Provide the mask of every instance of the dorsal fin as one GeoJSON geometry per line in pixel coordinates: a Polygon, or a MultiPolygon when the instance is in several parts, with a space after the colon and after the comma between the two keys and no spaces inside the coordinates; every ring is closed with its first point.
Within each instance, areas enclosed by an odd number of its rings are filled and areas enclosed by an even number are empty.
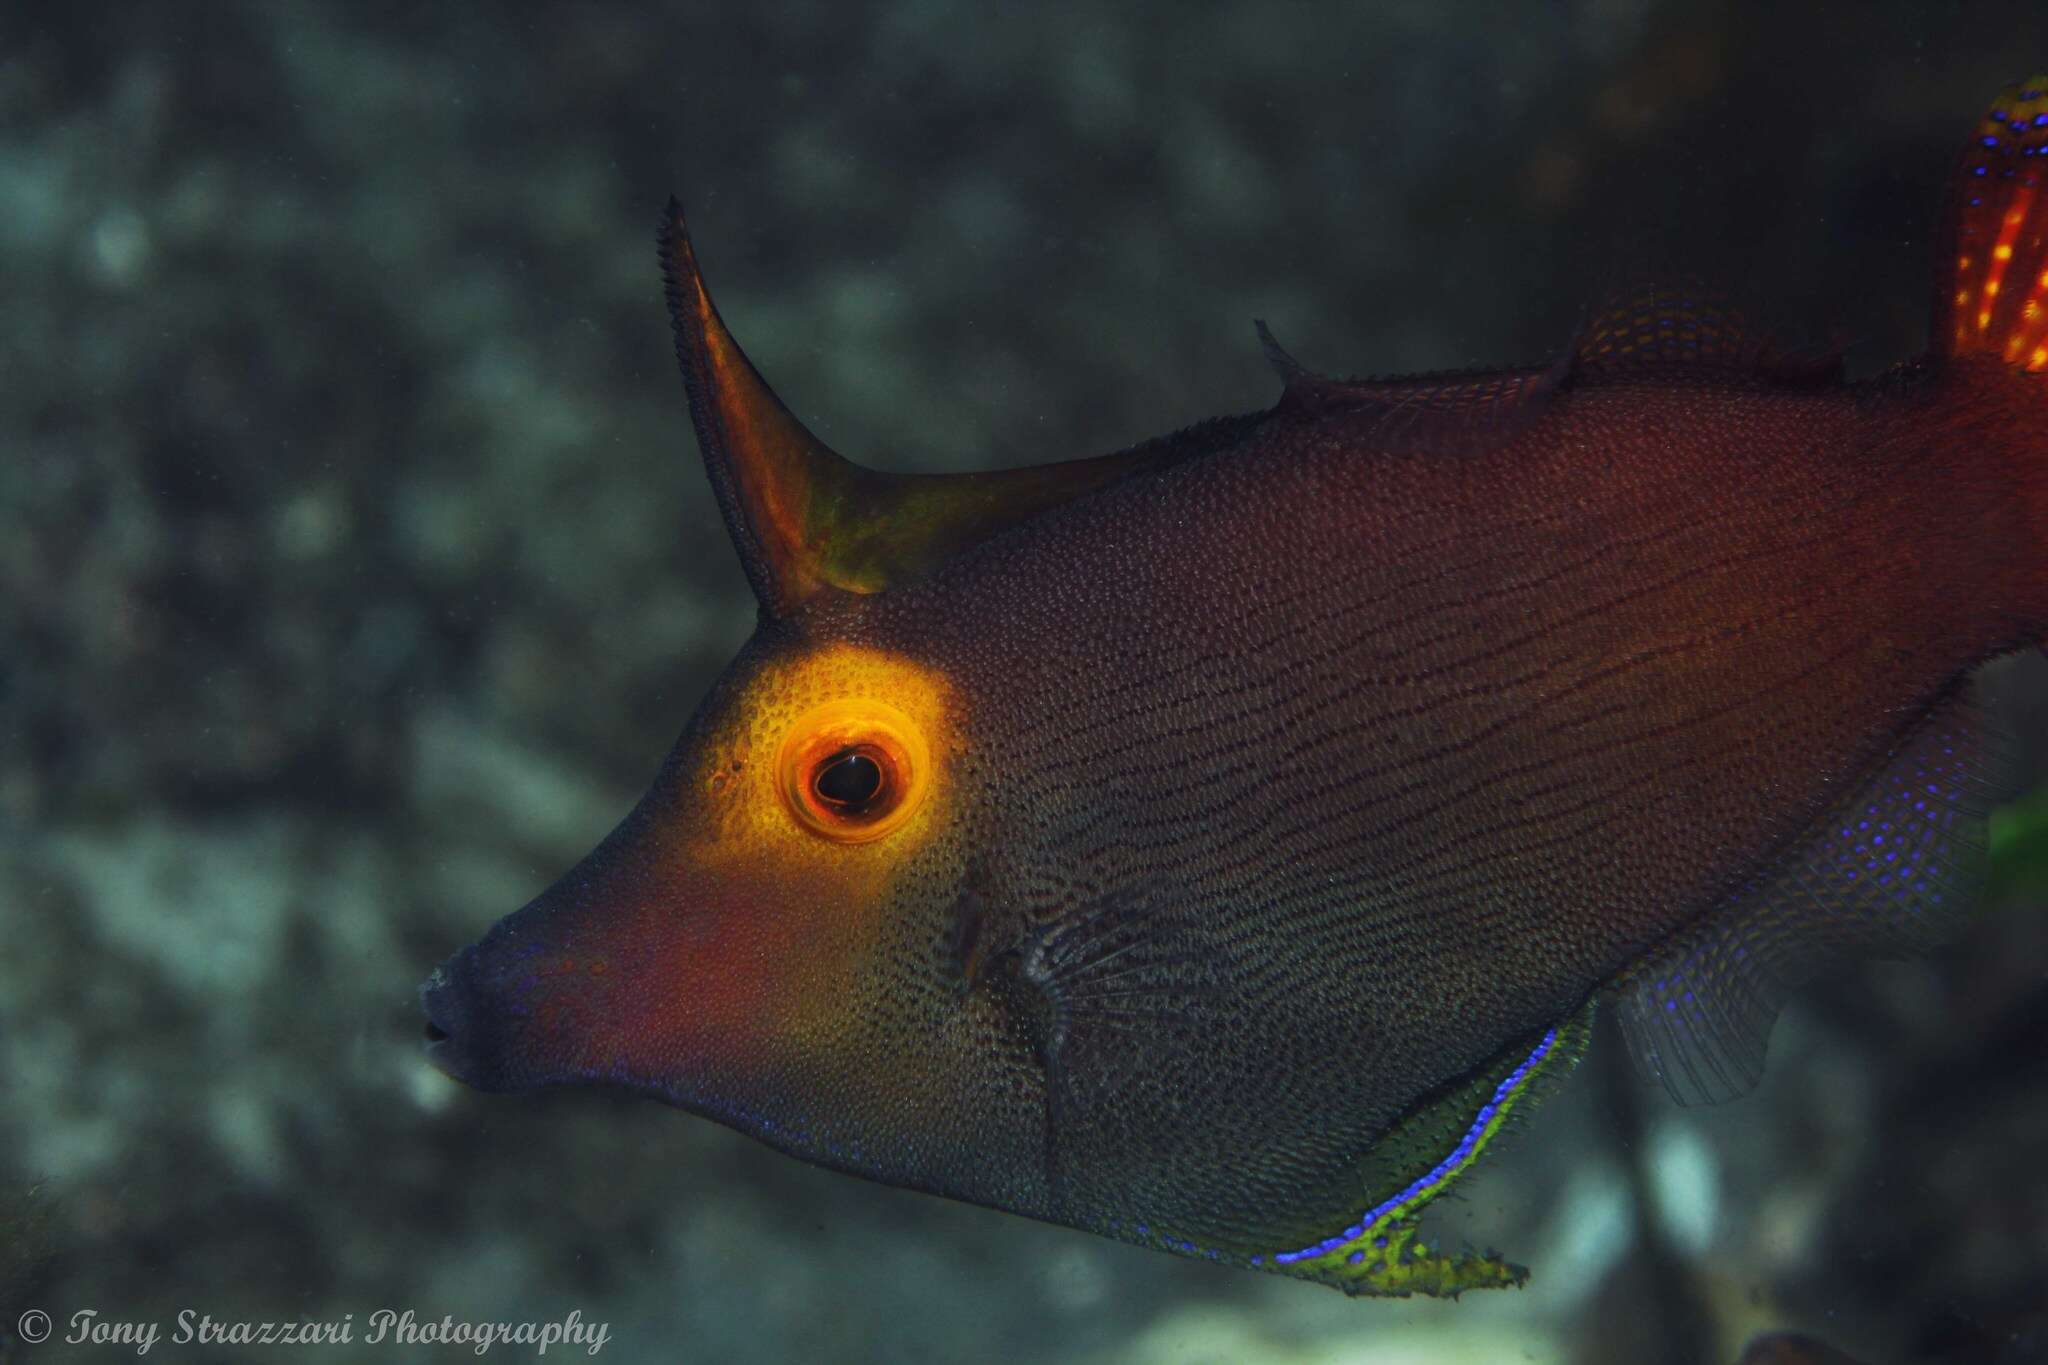
{"type": "Polygon", "coordinates": [[[1254,321],[1263,354],[1283,383],[1283,392],[1273,410],[1276,414],[1314,418],[1329,416],[1374,423],[1373,440],[1411,450],[1465,448],[1476,437],[1498,439],[1541,413],[1566,373],[1566,364],[1494,370],[1459,370],[1390,377],[1335,378],[1312,371],[1281,347],[1264,320],[1254,321]]]}
{"type": "Polygon", "coordinates": [[[1182,439],[1157,441],[1097,458],[971,474],[893,474],[860,466],[835,453],[804,426],[773,393],[727,329],[704,284],[679,202],[670,198],[658,242],[677,350],[696,434],[718,502],[757,598],[771,615],[783,616],[830,592],[870,593],[925,574],[960,550],[1055,506],[1213,447],[1230,433],[1221,427],[1195,428],[1182,439]]]}
{"type": "Polygon", "coordinates": [[[1361,437],[1380,447],[1415,454],[1451,455],[1508,439],[1548,410],[1548,400],[1557,392],[1562,365],[1501,370],[1454,371],[1389,378],[1333,379],[1302,369],[1292,375],[1273,411],[1279,415],[1367,424],[1361,437]]]}
{"type": "Polygon", "coordinates": [[[1300,380],[1316,378],[1281,346],[1264,320],[1255,318],[1254,324],[1263,354],[1285,386],[1291,386],[1300,380]]]}
{"type": "Polygon", "coordinates": [[[1842,382],[1842,355],[1839,347],[1805,351],[1785,347],[1756,327],[1716,292],[1697,284],[1680,282],[1642,285],[1618,296],[1588,319],[1571,349],[1566,382],[1575,388],[1648,381],[1668,384],[1692,382],[1763,387],[1814,388],[1842,382]]]}
{"type": "Polygon", "coordinates": [[[1461,370],[1382,378],[1333,379],[1302,370],[1288,386],[1282,404],[1305,409],[1386,409],[1389,413],[1501,415],[1504,409],[1538,402],[1556,388],[1560,370],[1556,365],[1495,370],[1461,370]]]}
{"type": "Polygon", "coordinates": [[[1276,412],[1316,414],[1344,412],[1380,418],[1391,436],[1413,443],[1456,446],[1477,430],[1496,436],[1542,413],[1548,400],[1564,389],[1649,381],[1667,384],[1691,382],[1798,389],[1837,386],[1843,379],[1843,346],[1790,349],[1747,323],[1736,310],[1702,287],[1666,284],[1643,286],[1620,296],[1589,318],[1568,350],[1551,365],[1494,370],[1465,370],[1383,378],[1334,379],[1309,370],[1281,347],[1263,320],[1256,323],[1262,350],[1285,386],[1276,412]]]}

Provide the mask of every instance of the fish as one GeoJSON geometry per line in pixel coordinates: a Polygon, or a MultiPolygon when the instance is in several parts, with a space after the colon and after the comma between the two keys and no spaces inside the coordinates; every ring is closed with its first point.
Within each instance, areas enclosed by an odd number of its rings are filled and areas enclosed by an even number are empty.
{"type": "Polygon", "coordinates": [[[1984,869],[1987,816],[2012,783],[1978,679],[1987,662],[2048,639],[2048,76],[2008,88],[1979,123],[1946,189],[1928,353],[1853,384],[1838,357],[1784,345],[1699,285],[1635,288],[1589,317],[1560,358],[1523,368],[1356,380],[1315,373],[1257,328],[1282,390],[1266,410],[1210,419],[1108,455],[975,474],[886,473],[834,453],[770,390],[713,305],[680,205],[670,200],[658,246],[687,403],[712,489],[759,608],[756,629],[693,714],[646,794],[587,858],[435,970],[421,990],[430,1061],[483,1092],[586,1083],[625,1087],[736,1129],[807,1162],[1176,1254],[1385,1297],[1521,1285],[1529,1272],[1492,1251],[1433,1245],[1422,1218],[1566,1079],[1608,1011],[1641,1069],[1685,1104],[1727,1100],[1756,1084],[1777,1009],[1801,980],[1846,958],[1919,952],[1956,931],[1984,869]]]}

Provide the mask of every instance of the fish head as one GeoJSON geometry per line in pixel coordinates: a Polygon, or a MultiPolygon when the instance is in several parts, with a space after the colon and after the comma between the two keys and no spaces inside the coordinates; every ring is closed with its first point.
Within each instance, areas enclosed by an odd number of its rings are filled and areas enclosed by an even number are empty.
{"type": "Polygon", "coordinates": [[[714,492],[761,609],[756,632],[708,693],[642,800],[604,841],[554,885],[438,968],[422,990],[429,1057],[449,1075],[484,1090],[522,1090],[567,1083],[620,1084],[714,1118],[808,1160],[885,1181],[1042,1216],[1047,1212],[1042,1008],[1004,998],[976,958],[977,887],[1004,838],[996,823],[1032,809],[1014,780],[995,799],[974,758],[1012,700],[961,675],[957,644],[988,609],[972,587],[935,586],[936,569],[1023,518],[1146,466],[1150,454],[971,476],[881,475],[829,451],[780,404],[725,329],[702,284],[680,215],[672,205],[661,246],[685,387],[714,492]]]}
{"type": "Polygon", "coordinates": [[[429,1054],[446,1073],[486,1091],[583,1082],[618,1084],[710,1116],[818,1163],[974,1200],[1030,1209],[1042,1205],[1043,1098],[1032,1040],[997,1003],[962,998],[957,926],[972,889],[987,802],[972,773],[973,713],[943,666],[864,635],[860,602],[791,622],[767,621],[717,682],[669,755],[650,791],[611,835],[553,886],[440,967],[423,990],[429,1054]]]}

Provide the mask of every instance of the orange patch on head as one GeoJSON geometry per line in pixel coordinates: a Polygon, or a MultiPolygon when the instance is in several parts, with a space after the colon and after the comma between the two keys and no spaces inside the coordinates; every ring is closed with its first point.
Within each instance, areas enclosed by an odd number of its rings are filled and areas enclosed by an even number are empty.
{"type": "Polygon", "coordinates": [[[801,824],[819,836],[839,843],[866,843],[894,833],[914,815],[932,788],[931,753],[922,728],[890,703],[875,697],[847,697],[825,702],[798,718],[785,735],[776,763],[785,805],[801,824]]]}
{"type": "Polygon", "coordinates": [[[947,766],[959,742],[958,700],[938,671],[875,648],[839,643],[769,662],[743,683],[730,711],[704,739],[698,774],[708,818],[678,856],[701,868],[712,869],[739,863],[871,890],[885,882],[908,854],[922,846],[945,813],[947,766]]]}
{"type": "Polygon", "coordinates": [[[874,647],[838,642],[768,655],[727,683],[727,693],[697,733],[678,779],[685,787],[661,853],[686,931],[676,939],[675,997],[645,1000],[646,1027],[657,1035],[712,1039],[734,1056],[763,1048],[823,1066],[843,1043],[850,1002],[873,987],[869,972],[907,893],[932,873],[925,856],[952,816],[950,768],[959,749],[960,701],[940,671],[874,647]]]}

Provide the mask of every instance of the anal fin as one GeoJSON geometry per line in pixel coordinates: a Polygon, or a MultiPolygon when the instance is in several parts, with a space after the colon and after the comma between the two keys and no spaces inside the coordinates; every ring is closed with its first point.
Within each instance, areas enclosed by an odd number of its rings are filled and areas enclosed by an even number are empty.
{"type": "Polygon", "coordinates": [[[1751,884],[1625,976],[1616,987],[1618,1017],[1638,1066],[1682,1104],[1716,1103],[1747,1093],[1761,1077],[1770,1029],[1789,990],[1826,963],[1861,957],[1907,955],[1941,943],[1963,918],[1987,869],[1989,812],[2008,792],[2005,751],[1970,683],[1928,713],[1832,811],[1751,884]]]}

